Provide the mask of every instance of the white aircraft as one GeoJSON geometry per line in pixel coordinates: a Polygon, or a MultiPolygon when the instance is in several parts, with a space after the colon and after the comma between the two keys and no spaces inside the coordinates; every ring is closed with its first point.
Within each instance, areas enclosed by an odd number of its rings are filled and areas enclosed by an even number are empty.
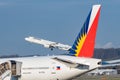
{"type": "Polygon", "coordinates": [[[52,51],[54,47],[55,48],[62,50],[67,50],[68,51],[71,47],[71,46],[63,44],[56,42],[54,42],[47,40],[35,38],[30,36],[31,37],[26,37],[25,40],[29,42],[43,45],[45,48],[50,48],[52,51]]]}
{"type": "Polygon", "coordinates": [[[51,56],[30,57],[14,58],[8,58],[0,59],[0,80],[13,80],[11,79],[18,80],[70,80],[74,78],[90,71],[95,69],[100,66],[101,66],[101,59],[97,59],[93,58],[93,54],[95,41],[97,27],[99,18],[101,5],[93,5],[93,6],[82,28],[75,41],[73,45],[70,49],[69,51],[69,55],[51,56]]]}

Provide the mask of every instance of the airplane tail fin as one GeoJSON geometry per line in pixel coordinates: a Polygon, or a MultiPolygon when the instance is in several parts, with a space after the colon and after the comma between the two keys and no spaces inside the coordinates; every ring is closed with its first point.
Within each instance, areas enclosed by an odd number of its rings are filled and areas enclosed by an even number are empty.
{"type": "Polygon", "coordinates": [[[100,12],[101,5],[93,5],[93,6],[84,24],[75,41],[71,49],[70,50],[70,55],[73,55],[77,57],[89,57],[89,58],[93,57],[94,49],[95,42],[96,34],[98,23],[100,12]]]}

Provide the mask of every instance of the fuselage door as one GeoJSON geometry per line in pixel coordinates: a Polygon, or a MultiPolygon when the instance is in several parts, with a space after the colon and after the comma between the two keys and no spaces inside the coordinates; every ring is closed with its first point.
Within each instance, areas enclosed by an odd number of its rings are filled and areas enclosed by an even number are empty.
{"type": "Polygon", "coordinates": [[[11,68],[12,76],[21,76],[21,72],[22,62],[14,61],[11,60],[11,68]]]}

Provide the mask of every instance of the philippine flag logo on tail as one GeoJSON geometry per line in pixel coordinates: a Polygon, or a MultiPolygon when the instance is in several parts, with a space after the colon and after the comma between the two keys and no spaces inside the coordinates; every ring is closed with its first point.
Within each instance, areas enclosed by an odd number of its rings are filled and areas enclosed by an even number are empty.
{"type": "Polygon", "coordinates": [[[96,33],[97,29],[98,23],[100,12],[101,5],[93,5],[92,9],[89,14],[82,28],[75,41],[71,49],[70,50],[70,54],[75,56],[78,57],[93,57],[94,48],[95,42],[96,33]]]}

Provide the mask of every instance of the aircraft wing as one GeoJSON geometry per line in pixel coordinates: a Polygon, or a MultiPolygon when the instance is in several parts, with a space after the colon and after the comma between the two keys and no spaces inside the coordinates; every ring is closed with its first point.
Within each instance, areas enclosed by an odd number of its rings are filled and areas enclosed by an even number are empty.
{"type": "Polygon", "coordinates": [[[53,50],[53,48],[58,48],[56,49],[64,50],[68,51],[71,47],[71,46],[59,43],[50,41],[48,40],[40,39],[33,37],[29,36],[31,37],[26,37],[25,40],[29,42],[38,44],[42,45],[46,48],[51,48],[49,49],[53,50]]]}
{"type": "Polygon", "coordinates": [[[68,67],[73,68],[80,68],[78,69],[83,68],[88,69],[89,67],[89,65],[77,63],[73,62],[69,60],[63,59],[56,57],[52,58],[52,59],[64,64],[65,65],[68,67]]]}

